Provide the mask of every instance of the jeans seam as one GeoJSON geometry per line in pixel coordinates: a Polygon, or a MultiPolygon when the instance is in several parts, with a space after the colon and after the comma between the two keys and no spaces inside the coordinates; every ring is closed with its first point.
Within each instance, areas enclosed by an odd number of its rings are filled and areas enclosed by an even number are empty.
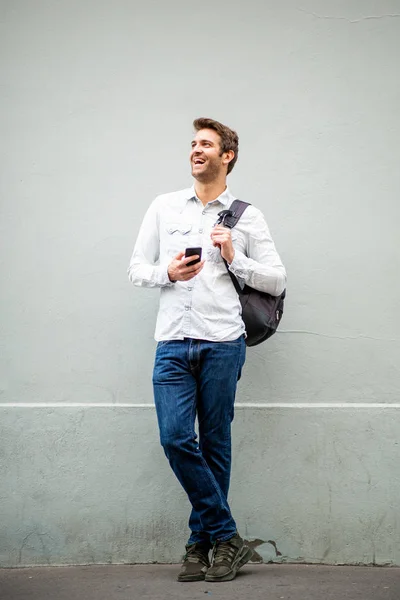
{"type": "Polygon", "coordinates": [[[167,344],[170,343],[171,340],[162,340],[158,342],[157,345],[159,348],[162,347],[167,344]]]}
{"type": "Polygon", "coordinates": [[[214,476],[208,464],[204,458],[202,454],[201,455],[201,459],[206,469],[209,473],[211,476],[211,482],[220,500],[221,504],[220,503],[220,508],[225,508],[224,503],[225,503],[231,517],[231,519],[233,519],[227,499],[225,499],[220,488],[216,484],[214,480],[214,476]]]}

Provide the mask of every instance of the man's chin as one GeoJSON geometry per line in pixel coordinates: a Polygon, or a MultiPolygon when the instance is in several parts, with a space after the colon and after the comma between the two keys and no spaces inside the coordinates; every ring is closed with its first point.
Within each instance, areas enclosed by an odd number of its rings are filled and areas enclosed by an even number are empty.
{"type": "Polygon", "coordinates": [[[192,169],[192,174],[193,178],[200,182],[204,183],[208,183],[212,182],[215,178],[212,173],[203,171],[196,171],[196,169],[192,169]]]}

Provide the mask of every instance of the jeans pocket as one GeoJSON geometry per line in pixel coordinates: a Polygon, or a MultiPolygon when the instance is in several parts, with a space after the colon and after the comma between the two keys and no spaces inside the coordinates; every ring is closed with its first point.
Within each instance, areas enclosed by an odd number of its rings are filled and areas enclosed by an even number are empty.
{"type": "Polygon", "coordinates": [[[157,351],[160,347],[161,348],[165,346],[170,343],[171,343],[172,340],[162,340],[157,343],[157,351]]]}

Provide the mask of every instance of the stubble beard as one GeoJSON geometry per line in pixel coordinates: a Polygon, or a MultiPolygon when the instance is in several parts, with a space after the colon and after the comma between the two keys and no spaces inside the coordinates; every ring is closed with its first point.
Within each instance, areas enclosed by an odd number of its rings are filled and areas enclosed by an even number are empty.
{"type": "Polygon", "coordinates": [[[198,181],[202,183],[211,183],[219,178],[220,173],[221,169],[220,165],[212,162],[209,162],[206,169],[204,171],[197,174],[192,171],[192,176],[198,181]]]}

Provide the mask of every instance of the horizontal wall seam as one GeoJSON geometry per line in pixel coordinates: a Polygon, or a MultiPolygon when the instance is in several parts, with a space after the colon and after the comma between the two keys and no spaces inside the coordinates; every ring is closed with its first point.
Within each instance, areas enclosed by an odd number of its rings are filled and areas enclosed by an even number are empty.
{"type": "MultiPolygon", "coordinates": [[[[282,408],[292,408],[303,409],[312,408],[347,409],[396,409],[400,408],[400,403],[291,403],[287,403],[282,402],[278,403],[235,403],[235,409],[259,409],[282,408]]],[[[154,404],[136,403],[69,403],[61,402],[59,403],[0,403],[0,408],[124,408],[147,409],[155,409],[154,404]]]]}

